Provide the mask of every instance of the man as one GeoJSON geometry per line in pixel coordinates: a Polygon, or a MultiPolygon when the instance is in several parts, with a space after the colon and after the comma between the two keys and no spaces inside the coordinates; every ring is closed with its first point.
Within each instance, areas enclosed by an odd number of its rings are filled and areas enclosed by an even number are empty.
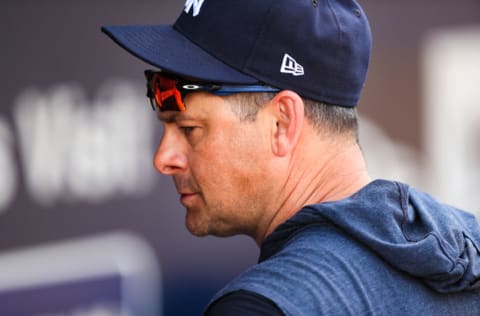
{"type": "Polygon", "coordinates": [[[159,69],[146,71],[148,95],[164,127],[164,134],[154,159],[155,167],[162,173],[173,177],[181,202],[187,209],[186,226],[195,236],[245,234],[253,237],[261,248],[259,262],[230,283],[213,298],[205,313],[210,315],[480,315],[480,227],[473,216],[437,202],[427,195],[401,183],[370,179],[357,140],[356,106],[365,80],[370,54],[371,38],[367,18],[354,0],[216,0],[188,1],[174,26],[115,26],[102,28],[110,37],[131,53],[159,69]]]}

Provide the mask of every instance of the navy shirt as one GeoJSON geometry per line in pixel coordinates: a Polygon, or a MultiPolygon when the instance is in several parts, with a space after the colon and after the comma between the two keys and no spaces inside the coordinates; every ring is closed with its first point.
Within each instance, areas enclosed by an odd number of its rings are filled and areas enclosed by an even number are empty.
{"type": "Polygon", "coordinates": [[[228,294],[217,301],[211,306],[205,314],[207,316],[256,316],[260,315],[267,316],[283,316],[284,314],[272,301],[265,297],[249,291],[240,290],[228,294]]]}

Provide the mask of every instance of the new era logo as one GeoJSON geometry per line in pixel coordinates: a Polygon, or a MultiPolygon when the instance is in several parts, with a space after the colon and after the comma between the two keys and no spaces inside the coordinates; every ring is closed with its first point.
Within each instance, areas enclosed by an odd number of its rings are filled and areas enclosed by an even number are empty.
{"type": "Polygon", "coordinates": [[[188,14],[192,8],[193,6],[193,15],[194,17],[198,15],[205,0],[187,0],[185,4],[185,7],[184,12],[188,14]]]}
{"type": "Polygon", "coordinates": [[[303,76],[304,74],[304,70],[303,66],[299,64],[296,60],[286,53],[283,58],[283,59],[280,71],[282,73],[290,74],[296,76],[303,76]]]}

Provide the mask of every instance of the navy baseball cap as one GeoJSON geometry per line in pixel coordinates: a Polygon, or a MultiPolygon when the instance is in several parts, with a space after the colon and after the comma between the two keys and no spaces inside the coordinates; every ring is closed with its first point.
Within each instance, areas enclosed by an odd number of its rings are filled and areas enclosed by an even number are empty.
{"type": "Polygon", "coordinates": [[[371,47],[371,32],[365,13],[356,1],[352,0],[187,0],[183,11],[173,25],[106,26],[101,29],[123,48],[142,60],[167,72],[204,81],[234,84],[252,84],[260,82],[282,89],[292,90],[304,97],[323,102],[352,108],[357,105],[366,77],[371,47]]]}

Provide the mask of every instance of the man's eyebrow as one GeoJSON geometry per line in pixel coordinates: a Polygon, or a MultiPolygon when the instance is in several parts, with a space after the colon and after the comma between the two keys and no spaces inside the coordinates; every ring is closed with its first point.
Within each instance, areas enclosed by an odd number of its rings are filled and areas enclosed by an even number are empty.
{"type": "Polygon", "coordinates": [[[159,120],[165,123],[175,123],[180,121],[193,120],[199,120],[200,118],[189,115],[183,112],[177,112],[173,113],[163,114],[160,112],[157,116],[159,120]]]}

